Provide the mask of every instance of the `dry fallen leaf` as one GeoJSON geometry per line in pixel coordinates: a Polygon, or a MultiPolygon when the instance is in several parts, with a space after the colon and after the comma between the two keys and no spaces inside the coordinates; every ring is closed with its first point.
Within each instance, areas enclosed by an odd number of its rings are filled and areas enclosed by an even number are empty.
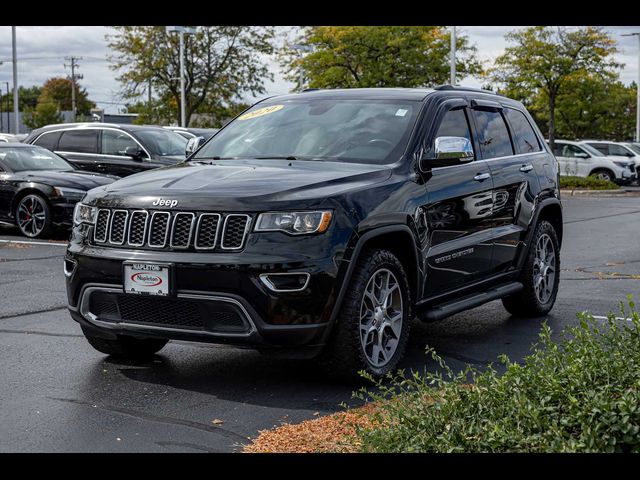
{"type": "Polygon", "coordinates": [[[217,419],[212,420],[212,422],[211,423],[215,425],[223,424],[224,422],[225,421],[215,418],[217,419]]]}

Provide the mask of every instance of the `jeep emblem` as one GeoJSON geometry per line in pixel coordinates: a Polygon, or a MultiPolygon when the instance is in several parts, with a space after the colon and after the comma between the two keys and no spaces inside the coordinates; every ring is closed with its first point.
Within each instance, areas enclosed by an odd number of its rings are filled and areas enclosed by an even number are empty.
{"type": "Polygon", "coordinates": [[[178,202],[177,200],[166,200],[161,198],[157,198],[152,204],[154,206],[165,206],[173,208],[173,207],[177,206],[178,202]]]}

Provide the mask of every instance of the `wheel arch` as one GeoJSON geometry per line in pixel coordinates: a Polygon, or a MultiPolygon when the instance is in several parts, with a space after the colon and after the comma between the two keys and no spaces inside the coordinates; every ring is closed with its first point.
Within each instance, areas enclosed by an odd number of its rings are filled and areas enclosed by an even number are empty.
{"type": "Polygon", "coordinates": [[[592,176],[598,172],[606,172],[610,174],[613,179],[614,180],[618,179],[618,177],[614,171],[609,168],[605,167],[597,167],[593,169],[592,169],[589,174],[588,176],[592,176]]]}
{"type": "Polygon", "coordinates": [[[15,220],[15,212],[19,202],[26,196],[30,194],[36,194],[42,197],[50,208],[51,204],[49,197],[46,187],[35,184],[30,184],[19,190],[14,196],[11,205],[11,209],[10,214],[15,220]]]}
{"type": "Polygon", "coordinates": [[[379,227],[367,232],[358,239],[351,256],[336,299],[330,319],[330,325],[334,324],[341,307],[355,267],[363,251],[370,248],[376,248],[388,250],[398,257],[404,268],[408,278],[412,295],[415,300],[418,296],[420,285],[420,273],[418,251],[413,231],[408,225],[392,225],[383,227],[379,227]]]}

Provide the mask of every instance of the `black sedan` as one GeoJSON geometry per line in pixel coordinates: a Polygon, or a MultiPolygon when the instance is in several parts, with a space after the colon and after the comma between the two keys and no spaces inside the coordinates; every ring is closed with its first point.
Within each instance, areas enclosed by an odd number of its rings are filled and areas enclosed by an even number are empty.
{"type": "Polygon", "coordinates": [[[17,225],[23,235],[34,238],[47,236],[54,227],[70,227],[72,223],[73,211],[76,203],[83,198],[88,190],[111,183],[119,177],[85,172],[77,169],[60,156],[41,147],[26,144],[10,143],[0,143],[0,221],[17,225]]]}

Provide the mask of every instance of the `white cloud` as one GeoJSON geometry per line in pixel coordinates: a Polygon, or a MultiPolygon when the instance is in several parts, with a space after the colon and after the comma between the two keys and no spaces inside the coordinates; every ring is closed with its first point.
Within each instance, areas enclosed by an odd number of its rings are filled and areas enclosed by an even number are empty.
{"type": "MultiPolygon", "coordinates": [[[[64,68],[65,56],[81,56],[79,72],[85,76],[81,83],[87,90],[91,99],[110,112],[116,111],[121,100],[118,93],[120,86],[116,79],[116,73],[110,70],[106,57],[109,52],[105,35],[113,32],[113,28],[101,26],[21,26],[17,28],[18,73],[19,84],[27,86],[41,84],[50,77],[70,75],[70,70],[64,68]]],[[[472,43],[476,44],[480,60],[489,63],[502,53],[507,44],[504,35],[509,31],[524,27],[494,26],[463,26],[459,28],[462,33],[468,35],[472,43]]],[[[636,31],[640,31],[640,27],[626,27],[604,27],[618,42],[619,52],[616,56],[617,61],[626,64],[621,73],[621,80],[626,83],[636,80],[638,73],[638,37],[624,37],[620,34],[636,31]]],[[[6,88],[3,82],[8,81],[12,84],[11,45],[11,27],[3,25],[0,29],[0,61],[5,61],[0,67],[0,87],[6,88]]],[[[294,88],[293,84],[284,79],[278,61],[273,57],[266,59],[274,76],[274,81],[266,83],[265,87],[268,95],[288,93],[294,88]]],[[[482,86],[478,78],[466,78],[461,84],[476,87],[482,86]]],[[[295,27],[278,27],[281,33],[295,34],[295,27]]]]}

